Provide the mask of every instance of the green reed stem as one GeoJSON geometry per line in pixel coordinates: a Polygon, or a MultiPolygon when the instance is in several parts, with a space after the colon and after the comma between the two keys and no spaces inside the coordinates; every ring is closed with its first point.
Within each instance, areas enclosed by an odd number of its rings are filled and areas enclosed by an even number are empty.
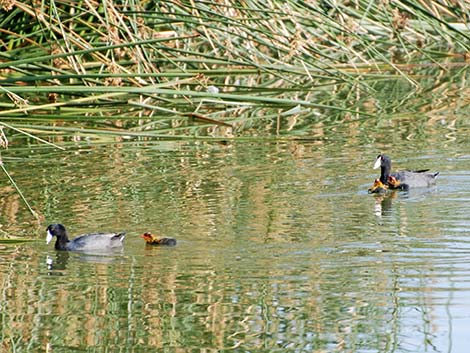
{"type": "Polygon", "coordinates": [[[21,190],[16,183],[7,170],[2,160],[0,160],[0,166],[3,171],[6,175],[22,199],[33,216],[37,219],[39,218],[38,214],[35,212],[25,197],[21,190]]]}

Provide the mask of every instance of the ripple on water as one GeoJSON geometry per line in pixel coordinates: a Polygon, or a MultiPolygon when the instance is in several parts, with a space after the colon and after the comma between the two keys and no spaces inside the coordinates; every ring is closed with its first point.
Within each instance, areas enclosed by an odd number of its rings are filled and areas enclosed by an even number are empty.
{"type": "MultiPolygon", "coordinates": [[[[147,148],[144,152],[91,150],[87,154],[64,158],[59,164],[60,174],[37,168],[42,178],[29,188],[30,174],[18,169],[15,175],[31,196],[46,200],[45,218],[69,224],[73,234],[100,229],[129,231],[123,253],[115,256],[61,255],[41,242],[0,248],[0,270],[4,292],[2,337],[12,337],[21,349],[45,350],[44,341],[59,350],[120,349],[151,351],[169,349],[218,351],[231,349],[235,351],[387,351],[387,347],[396,347],[396,351],[424,351],[422,342],[430,342],[442,351],[451,339],[457,344],[464,342],[463,329],[469,322],[465,309],[470,306],[469,229],[469,198],[470,168],[465,160],[453,160],[447,171],[444,167],[436,188],[382,198],[364,193],[374,177],[362,150],[354,147],[306,145],[301,156],[293,155],[285,145],[214,147],[173,145],[173,152],[147,148]],[[173,248],[147,248],[138,236],[145,231],[177,238],[179,244],[173,248]],[[46,265],[47,255],[53,259],[52,268],[46,265]],[[77,175],[77,170],[87,171],[86,176],[77,175]]],[[[430,156],[429,152],[406,151],[406,157],[420,165],[421,155],[430,156]]],[[[446,162],[438,155],[421,163],[433,168],[446,162]]]]}

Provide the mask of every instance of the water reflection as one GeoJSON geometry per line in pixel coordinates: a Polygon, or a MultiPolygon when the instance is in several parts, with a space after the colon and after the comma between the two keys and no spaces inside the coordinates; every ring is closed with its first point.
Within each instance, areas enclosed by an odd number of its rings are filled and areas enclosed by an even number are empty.
{"type": "Polygon", "coordinates": [[[68,260],[70,255],[68,252],[58,251],[56,254],[55,258],[52,256],[47,255],[46,260],[47,269],[51,271],[50,273],[51,275],[55,272],[52,271],[58,271],[65,270],[67,266],[68,260]]]}
{"type": "MultiPolygon", "coordinates": [[[[469,321],[457,312],[470,305],[468,220],[469,208],[470,159],[447,159],[447,154],[438,154],[429,149],[395,151],[415,162],[427,155],[426,166],[443,171],[436,188],[422,193],[397,192],[379,196],[367,195],[367,187],[374,177],[369,161],[378,153],[364,154],[367,139],[357,131],[353,145],[306,143],[229,144],[224,146],[198,143],[126,145],[96,148],[70,155],[49,152],[27,162],[38,178],[31,183],[31,173],[19,165],[11,171],[48,222],[57,220],[69,225],[73,235],[97,230],[122,229],[128,232],[122,255],[98,256],[55,251],[44,244],[44,224],[37,230],[42,242],[0,248],[1,310],[4,319],[1,331],[6,349],[44,351],[49,344],[52,350],[113,350],[142,351],[169,350],[218,352],[222,350],[303,352],[312,351],[403,351],[446,350],[450,342],[458,345],[458,328],[463,329],[469,321]],[[146,232],[179,239],[176,247],[148,248],[139,235],[146,232]],[[59,169],[51,171],[43,162],[53,157],[59,169]],[[45,265],[47,254],[53,261],[45,265]]],[[[13,192],[6,190],[0,204],[3,229],[15,234],[35,234],[37,225],[32,222],[13,192]]]]}
{"type": "Polygon", "coordinates": [[[390,213],[391,207],[392,209],[393,200],[397,198],[398,196],[398,191],[394,190],[391,190],[384,194],[376,194],[374,195],[375,199],[374,209],[374,213],[377,217],[381,217],[385,214],[390,213]]]}
{"type": "Polygon", "coordinates": [[[122,254],[122,251],[117,251],[102,253],[89,253],[77,252],[71,253],[67,251],[56,251],[55,255],[47,255],[45,263],[47,267],[51,272],[52,275],[55,271],[62,271],[67,269],[70,258],[70,256],[74,256],[77,261],[81,262],[85,262],[97,264],[110,264],[114,261],[117,261],[122,254]]]}

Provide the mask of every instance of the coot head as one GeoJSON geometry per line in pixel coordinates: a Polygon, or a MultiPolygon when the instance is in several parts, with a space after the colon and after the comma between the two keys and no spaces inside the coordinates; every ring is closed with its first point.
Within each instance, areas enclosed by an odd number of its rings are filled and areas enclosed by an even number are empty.
{"type": "Polygon", "coordinates": [[[63,239],[68,240],[67,233],[65,227],[61,224],[52,224],[47,227],[47,232],[46,243],[49,244],[52,240],[55,235],[58,239],[63,239]]]}
{"type": "Polygon", "coordinates": [[[141,237],[146,241],[144,242],[151,244],[149,243],[153,243],[156,239],[157,241],[156,237],[149,232],[147,232],[141,235],[141,237]]]}
{"type": "Polygon", "coordinates": [[[380,167],[390,167],[391,169],[391,160],[388,156],[383,154],[379,154],[376,159],[374,164],[373,169],[377,169],[380,167]]]}

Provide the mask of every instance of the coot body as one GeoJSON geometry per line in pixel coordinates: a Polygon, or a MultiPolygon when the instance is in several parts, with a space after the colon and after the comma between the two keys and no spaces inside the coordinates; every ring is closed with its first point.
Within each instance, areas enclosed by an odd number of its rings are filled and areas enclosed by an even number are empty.
{"type": "Polygon", "coordinates": [[[75,251],[107,251],[121,248],[126,234],[125,232],[117,233],[93,233],[81,235],[71,240],[69,240],[66,228],[61,224],[52,224],[47,227],[47,234],[46,243],[48,244],[52,241],[53,237],[56,237],[55,248],[56,250],[75,251]]]}

